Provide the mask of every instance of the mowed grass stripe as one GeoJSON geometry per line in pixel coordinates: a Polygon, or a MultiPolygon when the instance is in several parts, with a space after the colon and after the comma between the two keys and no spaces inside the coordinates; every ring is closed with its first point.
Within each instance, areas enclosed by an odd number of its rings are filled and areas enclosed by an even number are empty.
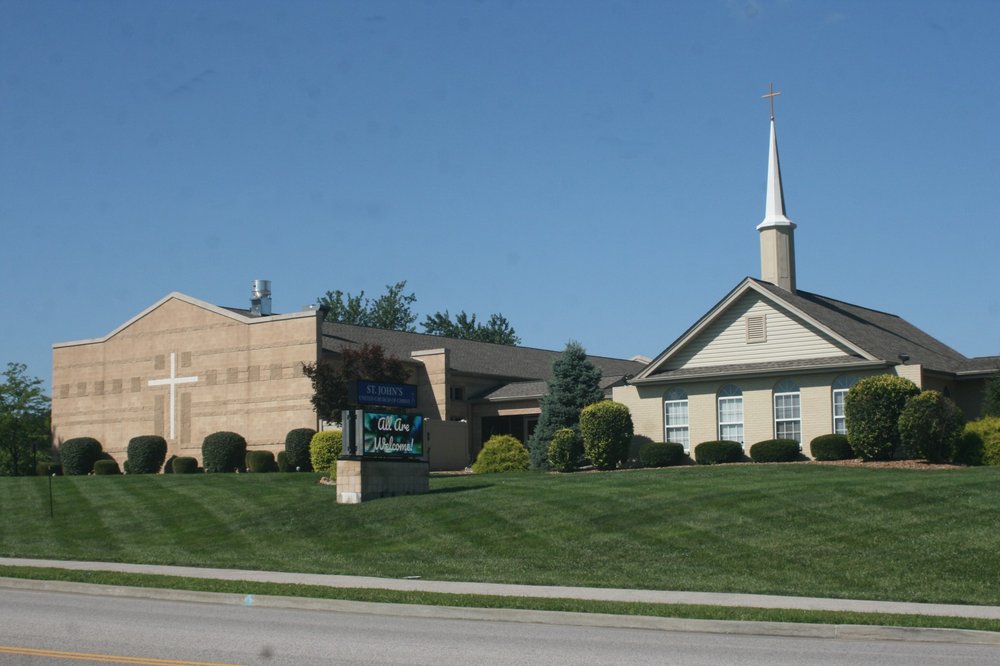
{"type": "MultiPolygon", "coordinates": [[[[990,604],[1000,603],[1000,590],[991,582],[1000,579],[1000,468],[918,471],[797,465],[746,465],[563,475],[520,474],[462,477],[432,477],[429,495],[386,499],[354,506],[336,506],[333,487],[318,485],[314,474],[156,476],[76,479],[66,486],[88,495],[77,502],[72,539],[38,538],[16,520],[19,498],[40,492],[44,479],[4,479],[0,491],[0,553],[17,556],[99,560],[113,542],[115,560],[397,577],[411,575],[450,580],[715,591],[990,604]]],[[[29,523],[44,531],[54,525],[35,516],[29,523]]]]}

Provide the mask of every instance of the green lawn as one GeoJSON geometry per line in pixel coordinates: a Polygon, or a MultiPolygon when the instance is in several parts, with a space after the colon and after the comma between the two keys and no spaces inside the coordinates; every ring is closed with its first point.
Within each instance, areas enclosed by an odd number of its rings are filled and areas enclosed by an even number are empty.
{"type": "Polygon", "coordinates": [[[807,465],[742,465],[566,475],[517,474],[433,478],[430,495],[381,500],[354,506],[336,506],[333,487],[319,486],[314,475],[296,474],[127,477],[61,477],[53,480],[55,518],[49,518],[47,478],[0,478],[0,556],[81,559],[401,577],[411,575],[432,579],[739,592],[1000,605],[1000,468],[920,471],[807,465]]]}

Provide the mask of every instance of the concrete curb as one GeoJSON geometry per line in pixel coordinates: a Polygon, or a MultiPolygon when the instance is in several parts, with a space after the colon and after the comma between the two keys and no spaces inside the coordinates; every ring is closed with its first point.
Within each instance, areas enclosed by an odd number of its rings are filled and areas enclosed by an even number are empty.
{"type": "Polygon", "coordinates": [[[581,626],[718,634],[772,636],[850,640],[904,641],[1000,646],[1000,633],[970,630],[953,629],[742,621],[705,620],[555,611],[474,608],[367,602],[297,597],[219,593],[156,588],[142,588],[71,582],[10,578],[0,578],[0,588],[30,590],[128,598],[244,606],[250,609],[258,607],[390,616],[581,626]]]}

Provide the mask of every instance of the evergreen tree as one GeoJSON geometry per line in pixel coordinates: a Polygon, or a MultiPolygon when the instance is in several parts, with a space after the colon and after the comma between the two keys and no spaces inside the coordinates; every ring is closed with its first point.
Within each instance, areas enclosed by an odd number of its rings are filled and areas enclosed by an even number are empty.
{"type": "Polygon", "coordinates": [[[982,411],[982,416],[1000,416],[1000,374],[997,374],[987,381],[985,387],[982,411]]]}
{"type": "Polygon", "coordinates": [[[556,431],[565,428],[571,428],[578,431],[581,410],[588,405],[602,400],[604,396],[600,388],[601,371],[588,360],[584,349],[577,341],[570,341],[563,352],[553,365],[553,377],[548,383],[548,394],[541,399],[541,415],[528,444],[532,468],[544,470],[547,466],[547,456],[549,444],[556,431]]]}

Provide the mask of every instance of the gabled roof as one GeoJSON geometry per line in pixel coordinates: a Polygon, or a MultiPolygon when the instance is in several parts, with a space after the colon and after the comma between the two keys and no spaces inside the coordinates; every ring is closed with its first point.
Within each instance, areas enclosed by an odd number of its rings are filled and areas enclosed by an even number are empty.
{"type": "Polygon", "coordinates": [[[866,308],[827,297],[799,290],[791,292],[764,281],[748,277],[744,280],[658,356],[632,382],[637,383],[673,378],[690,378],[695,376],[765,372],[785,369],[829,367],[844,365],[870,366],[875,365],[894,365],[901,362],[900,354],[905,354],[908,363],[921,365],[929,370],[950,373],[985,370],[988,362],[981,359],[971,360],[896,315],[866,308]],[[672,370],[661,370],[668,360],[695,338],[742,296],[752,290],[779,308],[790,312],[840,343],[851,352],[842,357],[820,358],[789,362],[745,364],[740,366],[718,366],[672,370]]]}
{"type": "MultiPolygon", "coordinates": [[[[447,349],[450,355],[450,367],[453,371],[508,380],[548,380],[552,373],[552,365],[562,352],[457,339],[427,334],[378,329],[325,321],[322,326],[322,349],[326,352],[338,353],[345,348],[357,348],[364,344],[380,344],[390,355],[409,361],[412,352],[447,349]]],[[[606,375],[634,375],[641,371],[645,364],[629,360],[588,355],[588,359],[606,375]]]]}
{"type": "Polygon", "coordinates": [[[100,343],[107,341],[171,300],[177,300],[239,322],[247,324],[258,324],[273,321],[317,316],[317,311],[307,311],[297,312],[281,315],[270,315],[263,317],[249,317],[249,310],[217,306],[188,295],[178,292],[171,292],[154,303],[116,328],[106,335],[96,338],[57,343],[53,344],[54,348],[100,343]]]}

